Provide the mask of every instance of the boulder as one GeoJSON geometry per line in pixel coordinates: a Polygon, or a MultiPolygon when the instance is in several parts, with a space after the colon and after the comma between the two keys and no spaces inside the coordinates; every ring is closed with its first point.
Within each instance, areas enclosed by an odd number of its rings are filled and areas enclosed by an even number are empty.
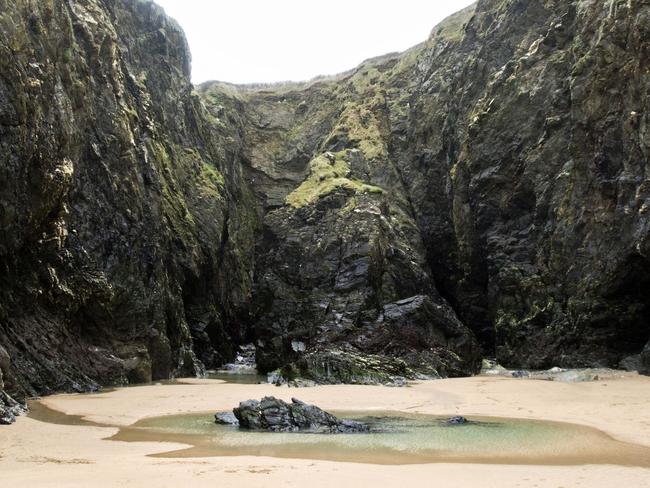
{"type": "Polygon", "coordinates": [[[236,416],[231,412],[219,412],[215,414],[215,423],[220,425],[224,425],[239,426],[239,422],[236,416]]]}
{"type": "Polygon", "coordinates": [[[527,378],[531,375],[530,374],[528,371],[522,370],[516,370],[518,371],[514,371],[511,373],[512,377],[517,378],[527,378]]]}
{"type": "Polygon", "coordinates": [[[453,416],[445,422],[449,425],[463,425],[468,423],[469,422],[465,417],[461,416],[453,416]]]}
{"type": "Polygon", "coordinates": [[[369,432],[369,426],[358,422],[340,419],[313,405],[307,404],[297,399],[293,398],[290,404],[274,397],[264,397],[261,401],[251,400],[241,402],[238,408],[232,410],[239,423],[240,428],[248,430],[279,432],[301,432],[334,434],[339,433],[352,433],[369,432]]]}
{"type": "Polygon", "coordinates": [[[26,408],[21,404],[12,399],[7,393],[0,391],[0,425],[7,425],[12,423],[16,421],[16,416],[20,415],[26,412],[26,408]]]}

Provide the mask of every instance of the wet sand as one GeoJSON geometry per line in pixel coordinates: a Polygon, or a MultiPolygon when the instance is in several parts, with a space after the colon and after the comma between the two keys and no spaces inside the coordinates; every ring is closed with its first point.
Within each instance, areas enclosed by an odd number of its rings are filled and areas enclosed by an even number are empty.
{"type": "Polygon", "coordinates": [[[575,423],[595,428],[622,442],[650,446],[650,378],[626,375],[619,379],[576,384],[484,377],[426,382],[407,388],[352,386],[331,386],[303,389],[287,389],[264,385],[226,384],[217,380],[185,380],[183,384],[136,387],[89,395],[61,395],[45,398],[42,402],[47,408],[86,419],[87,425],[63,425],[66,419],[50,412],[46,422],[23,417],[14,425],[0,429],[0,486],[54,487],[95,486],[138,486],[177,487],[179,483],[188,486],[249,487],[307,486],[311,488],[355,486],[403,487],[407,484],[453,487],[609,487],[613,486],[650,487],[650,469],[612,465],[541,466],[492,464],[456,464],[384,465],[244,456],[239,457],[163,458],[151,455],[188,448],[182,443],[128,442],[103,440],[118,433],[120,426],[128,426],[142,419],[156,416],[230,409],[241,400],[272,394],[287,400],[295,396],[330,410],[397,411],[427,414],[525,418],[575,423]],[[92,422],[111,426],[95,426],[92,422]]]}

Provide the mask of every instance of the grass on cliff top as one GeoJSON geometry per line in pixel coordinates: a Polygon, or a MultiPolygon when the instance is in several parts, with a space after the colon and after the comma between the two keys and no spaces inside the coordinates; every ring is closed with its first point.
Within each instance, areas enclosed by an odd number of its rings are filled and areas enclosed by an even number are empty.
{"type": "Polygon", "coordinates": [[[443,39],[452,42],[457,42],[463,39],[466,24],[470,21],[476,10],[477,4],[475,3],[451,15],[435,26],[431,33],[430,40],[435,39],[443,39]]]}
{"type": "Polygon", "coordinates": [[[339,188],[349,189],[357,193],[383,193],[384,190],[376,186],[369,185],[353,178],[349,178],[350,168],[345,158],[347,151],[342,151],[338,153],[329,153],[320,155],[310,162],[310,176],[295,190],[287,196],[286,203],[296,208],[302,207],[315,202],[320,198],[339,188]]]}

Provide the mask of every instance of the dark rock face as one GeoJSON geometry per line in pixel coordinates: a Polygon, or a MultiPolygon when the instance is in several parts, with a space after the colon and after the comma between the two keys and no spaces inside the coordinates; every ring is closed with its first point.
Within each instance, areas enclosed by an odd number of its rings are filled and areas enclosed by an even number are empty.
{"type": "Polygon", "coordinates": [[[297,432],[320,433],[356,433],[369,431],[368,426],[358,422],[339,419],[315,406],[310,405],[293,398],[291,405],[274,397],[264,397],[261,401],[253,400],[244,401],[232,411],[238,420],[240,428],[251,430],[282,432],[297,432]]]}
{"type": "MultiPolygon", "coordinates": [[[[480,40],[485,57],[480,72],[470,86],[465,73],[455,75],[455,87],[462,87],[465,109],[460,109],[463,132],[456,129],[446,144],[454,143],[454,152],[432,154],[433,161],[448,161],[451,166],[451,211],[457,231],[458,263],[464,271],[455,302],[462,303],[478,289],[482,288],[483,315],[494,326],[496,355],[503,364],[539,368],[554,365],[615,366],[622,357],[638,352],[649,338],[648,301],[649,254],[647,174],[649,133],[641,121],[648,116],[639,106],[647,104],[649,93],[647,64],[649,6],[647,2],[582,4],[577,2],[482,2],[468,28],[460,50],[471,56],[471,44],[480,40]],[[495,18],[504,19],[503,31],[483,28],[495,18]]],[[[417,116],[428,112],[432,106],[425,95],[416,108],[417,116]]],[[[429,129],[424,127],[415,129],[424,137],[429,129]]]]}
{"type": "Polygon", "coordinates": [[[348,73],[307,83],[243,88],[213,82],[194,90],[189,80],[190,58],[182,30],[152,2],[127,0],[37,2],[0,0],[0,281],[0,363],[6,391],[16,398],[58,390],[84,391],[110,383],[139,382],[200,371],[232,360],[239,345],[255,341],[258,367],[264,371],[280,368],[326,382],[465,375],[477,371],[481,354],[494,356],[505,366],[523,368],[616,366],[625,358],[638,356],[641,371],[649,372],[650,306],[650,182],[648,178],[650,82],[650,6],[646,0],[594,2],[562,1],[482,0],[436,27],[428,41],[405,53],[370,60],[348,73]]]}
{"type": "Polygon", "coordinates": [[[3,368],[5,387],[16,398],[59,390],[82,391],[96,388],[101,384],[144,382],[176,375],[194,375],[203,369],[201,362],[221,364],[230,358],[245,328],[240,325],[250,297],[251,245],[255,219],[250,194],[243,183],[237,150],[212,124],[189,80],[190,57],[182,30],[155,3],[126,0],[87,0],[76,2],[34,2],[0,1],[0,206],[0,342],[10,359],[3,368]]]}
{"type": "MultiPolygon", "coordinates": [[[[640,353],[649,338],[650,233],[647,168],[650,136],[648,120],[648,2],[536,2],[483,0],[437,26],[427,42],[403,55],[378,58],[338,77],[268,89],[243,89],[238,93],[249,171],[265,214],[256,267],[254,319],[262,368],[298,360],[291,344],[303,342],[307,351],[327,349],[327,344],[349,344],[360,354],[403,355],[403,350],[460,355],[457,370],[468,374],[476,363],[471,330],[487,355],[494,355],[506,366],[525,368],[617,366],[622,359],[640,353]],[[438,312],[431,320],[430,306],[402,321],[405,334],[391,334],[385,318],[387,305],[420,296],[438,312]]],[[[201,87],[208,105],[216,96],[224,107],[232,104],[220,84],[201,87]]]]}

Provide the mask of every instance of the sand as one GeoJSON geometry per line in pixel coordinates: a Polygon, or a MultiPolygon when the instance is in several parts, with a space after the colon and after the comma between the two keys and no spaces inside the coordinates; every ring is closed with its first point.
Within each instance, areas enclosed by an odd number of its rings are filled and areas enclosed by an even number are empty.
{"type": "MultiPolygon", "coordinates": [[[[312,488],[437,486],[446,487],[627,487],[650,487],[650,470],[609,465],[559,466],[528,466],[461,464],[437,464],[398,466],[252,457],[200,458],[172,459],[146,456],[185,446],[159,443],[131,443],[103,440],[118,432],[118,427],[72,426],[40,422],[23,416],[15,425],[0,428],[0,486],[47,487],[278,487],[291,486],[312,488]]],[[[298,390],[262,385],[227,384],[217,380],[187,380],[180,384],[125,388],[99,394],[50,396],[42,400],[47,407],[96,422],[125,427],[145,417],[191,412],[227,410],[242,400],[271,394],[287,400],[294,396],[331,410],[394,410],[441,415],[453,414],[526,418],[571,422],[598,428],[619,440],[650,446],[650,378],[628,374],[619,379],[574,384],[493,377],[483,377],[425,382],[406,388],[359,386],[325,386],[298,390]]]]}

